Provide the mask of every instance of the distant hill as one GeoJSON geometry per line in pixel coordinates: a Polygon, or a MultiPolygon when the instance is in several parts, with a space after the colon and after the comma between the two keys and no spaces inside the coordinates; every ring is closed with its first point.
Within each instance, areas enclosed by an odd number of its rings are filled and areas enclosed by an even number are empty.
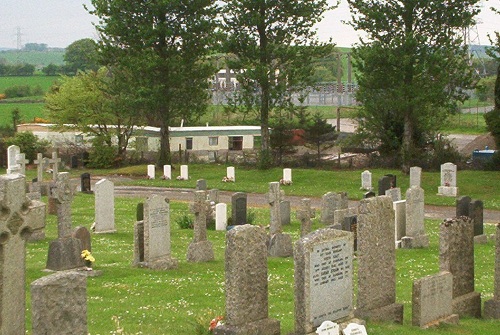
{"type": "Polygon", "coordinates": [[[4,61],[9,64],[24,63],[32,64],[39,68],[45,67],[50,64],[60,65],[64,65],[64,57],[65,49],[59,48],[48,49],[47,51],[35,51],[11,50],[0,49],[0,62],[4,61]]]}

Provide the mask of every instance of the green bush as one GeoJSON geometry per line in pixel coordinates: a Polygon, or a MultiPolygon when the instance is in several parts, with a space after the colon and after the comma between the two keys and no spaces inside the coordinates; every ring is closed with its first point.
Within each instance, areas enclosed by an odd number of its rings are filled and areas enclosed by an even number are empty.
{"type": "Polygon", "coordinates": [[[5,89],[5,94],[7,98],[16,98],[23,97],[36,96],[40,96],[44,94],[44,92],[40,85],[35,86],[34,88],[29,85],[15,85],[5,89]]]}
{"type": "Polygon", "coordinates": [[[17,145],[20,149],[20,153],[25,153],[27,159],[33,162],[36,158],[37,153],[45,153],[50,146],[50,144],[48,141],[39,139],[31,132],[18,132],[12,137],[5,140],[7,146],[13,145],[17,145]]]}
{"type": "Polygon", "coordinates": [[[497,148],[500,148],[500,108],[495,108],[489,112],[484,114],[484,117],[487,125],[487,129],[490,131],[493,136],[494,137],[497,148]]]}
{"type": "Polygon", "coordinates": [[[179,228],[182,229],[193,229],[194,225],[194,223],[192,217],[186,214],[184,214],[184,215],[176,219],[176,222],[179,228]]]}
{"type": "Polygon", "coordinates": [[[115,164],[116,152],[116,148],[109,145],[110,141],[105,136],[101,135],[102,136],[97,136],[92,139],[92,147],[93,149],[89,156],[88,166],[92,168],[112,168],[115,164]]]}

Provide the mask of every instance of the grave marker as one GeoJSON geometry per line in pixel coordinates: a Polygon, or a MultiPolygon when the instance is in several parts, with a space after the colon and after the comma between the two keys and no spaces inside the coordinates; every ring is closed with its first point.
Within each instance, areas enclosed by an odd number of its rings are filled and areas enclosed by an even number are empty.
{"type": "Polygon", "coordinates": [[[206,191],[207,189],[207,183],[205,179],[199,179],[198,181],[197,179],[196,186],[196,190],[201,190],[206,191]]]}
{"type": "Polygon", "coordinates": [[[226,168],[226,178],[230,181],[236,182],[235,181],[235,167],[231,166],[226,168]]]}
{"type": "Polygon", "coordinates": [[[247,216],[247,194],[242,192],[238,192],[233,194],[231,199],[232,215],[232,225],[242,225],[246,224],[247,216]]]}
{"type": "Polygon", "coordinates": [[[421,180],[422,168],[417,166],[415,166],[410,168],[410,189],[412,186],[416,186],[421,187],[421,180]]]}
{"type": "Polygon", "coordinates": [[[25,154],[26,153],[20,153],[16,155],[16,162],[19,166],[19,172],[20,174],[25,175],[26,173],[26,165],[29,164],[29,160],[26,159],[25,154]]]}
{"type": "Polygon", "coordinates": [[[219,231],[225,231],[227,227],[227,205],[224,203],[219,203],[215,205],[216,221],[216,230],[219,231]]]}
{"type": "Polygon", "coordinates": [[[334,224],[334,216],[335,210],[348,208],[348,200],[347,193],[343,192],[335,193],[329,192],[322,196],[321,207],[321,223],[328,225],[334,224]]]}
{"type": "Polygon", "coordinates": [[[366,170],[362,172],[361,177],[362,186],[361,187],[362,190],[371,191],[372,189],[372,174],[370,171],[366,170]]]}
{"type": "Polygon", "coordinates": [[[280,208],[280,213],[281,221],[281,225],[289,225],[291,222],[291,216],[290,201],[286,200],[282,201],[281,200],[279,206],[280,208]]]}
{"type": "Polygon", "coordinates": [[[329,321],[324,321],[316,330],[316,334],[321,335],[339,335],[340,333],[339,325],[336,323],[329,321]]]}
{"type": "Polygon", "coordinates": [[[395,238],[396,246],[399,247],[401,246],[401,240],[406,234],[406,200],[401,200],[399,201],[393,202],[393,207],[395,214],[395,238]]]}
{"type": "Polygon", "coordinates": [[[147,166],[147,173],[148,179],[155,179],[155,166],[154,164],[150,164],[148,165],[147,166]]]}
{"type": "Polygon", "coordinates": [[[346,335],[367,335],[366,327],[364,325],[353,323],[349,323],[345,329],[344,327],[343,334],[346,335]]]}
{"type": "Polygon", "coordinates": [[[189,165],[181,165],[180,168],[180,179],[183,180],[187,180],[189,179],[188,166],[189,165]]]}
{"type": "Polygon", "coordinates": [[[7,149],[7,175],[14,174],[19,174],[21,170],[21,168],[18,162],[17,161],[17,157],[19,153],[20,155],[20,149],[18,146],[14,145],[10,145],[7,149]]]}
{"type": "Polygon", "coordinates": [[[390,196],[393,202],[402,200],[401,199],[401,189],[399,188],[391,188],[385,191],[385,195],[386,195],[390,196]]]}
{"type": "Polygon", "coordinates": [[[406,224],[405,235],[402,239],[401,248],[427,248],[429,245],[429,239],[427,234],[426,234],[424,222],[425,211],[424,204],[424,190],[417,186],[415,186],[408,189],[406,193],[406,224]]]}
{"type": "Polygon", "coordinates": [[[207,224],[206,211],[207,203],[206,196],[206,192],[202,190],[197,190],[194,195],[194,203],[192,203],[190,207],[191,211],[195,216],[194,227],[194,237],[188,248],[187,255],[187,262],[207,262],[214,259],[214,254],[212,244],[207,239],[207,235],[206,228],[207,224]]]}
{"type": "Polygon", "coordinates": [[[53,176],[53,179],[55,182],[59,173],[59,165],[61,161],[61,158],[58,158],[58,153],[56,152],[52,152],[52,158],[50,159],[48,159],[48,163],[51,167],[52,172],[53,176]]]}
{"type": "Polygon", "coordinates": [[[293,255],[293,249],[291,236],[283,233],[280,206],[281,199],[280,182],[269,182],[268,202],[271,207],[270,239],[268,252],[270,257],[289,257],[293,255]]]}
{"type": "Polygon", "coordinates": [[[454,197],[458,195],[458,187],[456,187],[456,183],[457,165],[448,162],[441,165],[441,186],[438,187],[438,195],[448,196],[450,197],[454,197]]]}
{"type": "Polygon", "coordinates": [[[283,169],[283,184],[291,184],[292,182],[292,169],[288,168],[284,168],[286,169],[283,169]]]}
{"type": "Polygon", "coordinates": [[[91,189],[91,177],[89,173],[84,173],[80,175],[81,179],[81,192],[84,193],[93,193],[91,189]]]}
{"type": "Polygon", "coordinates": [[[299,220],[301,224],[300,231],[300,236],[303,237],[310,233],[311,231],[311,211],[312,213],[311,206],[311,200],[307,198],[303,198],[305,199],[301,199],[300,206],[299,210],[296,212],[296,216],[298,220],[299,220]]]}
{"type": "Polygon", "coordinates": [[[163,168],[163,178],[167,180],[173,179],[172,178],[171,169],[171,165],[164,165],[163,168]]]}
{"type": "Polygon", "coordinates": [[[378,182],[378,195],[385,195],[387,190],[391,189],[396,187],[396,180],[394,175],[385,175],[380,178],[378,182]]]}
{"type": "Polygon", "coordinates": [[[112,181],[105,179],[100,179],[95,185],[95,233],[112,233],[116,232],[115,223],[114,184],[112,181]]]}

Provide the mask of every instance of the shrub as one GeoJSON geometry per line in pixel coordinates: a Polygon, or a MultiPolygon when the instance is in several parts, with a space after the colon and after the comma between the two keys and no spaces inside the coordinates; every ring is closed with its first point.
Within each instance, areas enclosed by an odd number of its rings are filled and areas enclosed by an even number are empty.
{"type": "Polygon", "coordinates": [[[116,153],[116,149],[109,145],[109,140],[104,136],[100,135],[93,138],[92,141],[92,147],[93,149],[89,156],[88,166],[92,168],[109,168],[114,166],[115,162],[116,153]]]}
{"type": "Polygon", "coordinates": [[[176,222],[180,229],[193,229],[194,225],[194,223],[192,217],[186,214],[185,214],[177,219],[176,218],[176,222]]]}
{"type": "Polygon", "coordinates": [[[27,159],[31,161],[35,160],[37,153],[42,153],[46,152],[50,145],[48,141],[39,139],[31,132],[17,132],[14,136],[6,140],[6,146],[15,145],[19,146],[21,153],[25,153],[27,159]]]}

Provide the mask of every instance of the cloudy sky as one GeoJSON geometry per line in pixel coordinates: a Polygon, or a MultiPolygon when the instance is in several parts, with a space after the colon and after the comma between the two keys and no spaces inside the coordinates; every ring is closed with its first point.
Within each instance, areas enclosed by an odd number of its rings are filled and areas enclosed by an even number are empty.
{"type": "MultiPolygon", "coordinates": [[[[90,0],[3,0],[0,12],[0,48],[16,48],[20,40],[21,45],[27,43],[44,43],[51,47],[65,47],[79,39],[90,37],[97,38],[92,22],[97,20],[83,8],[84,4],[90,5],[90,0]]],[[[327,13],[324,19],[318,26],[318,32],[321,40],[327,40],[331,37],[338,46],[350,46],[357,41],[358,37],[356,32],[348,26],[341,23],[341,20],[348,20],[350,16],[346,0],[342,0],[340,6],[336,9],[327,13]]],[[[483,5],[483,10],[479,17],[479,22],[477,26],[477,34],[471,34],[474,39],[478,38],[481,44],[488,44],[487,34],[495,31],[500,31],[500,16],[493,14],[489,8],[492,7],[500,9],[500,0],[484,0],[483,5]]]]}

